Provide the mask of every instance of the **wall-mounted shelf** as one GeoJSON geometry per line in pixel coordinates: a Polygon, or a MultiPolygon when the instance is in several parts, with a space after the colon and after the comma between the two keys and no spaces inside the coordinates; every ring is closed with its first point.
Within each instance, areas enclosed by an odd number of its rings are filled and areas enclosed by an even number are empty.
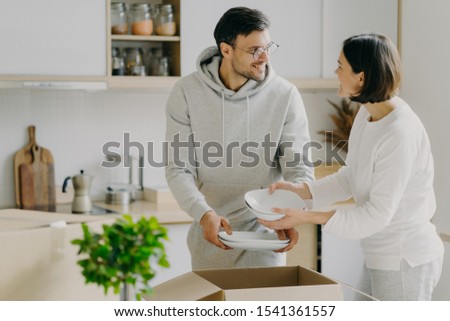
{"type": "Polygon", "coordinates": [[[148,42],[146,41],[167,42],[178,42],[182,39],[178,36],[159,36],[155,35],[147,36],[127,35],[111,35],[111,40],[116,41],[141,41],[148,42]]]}
{"type": "Polygon", "coordinates": [[[287,79],[292,83],[300,90],[328,90],[326,89],[334,90],[339,88],[339,83],[338,79],[332,78],[296,78],[292,79],[287,79]]]}
{"type": "Polygon", "coordinates": [[[440,236],[443,241],[446,242],[450,243],[450,234],[442,233],[441,232],[440,236]]]}
{"type": "Polygon", "coordinates": [[[154,76],[142,77],[120,76],[108,77],[108,88],[113,89],[134,89],[157,90],[165,90],[169,91],[180,77],[166,77],[154,76]]]}
{"type": "MultiPolygon", "coordinates": [[[[145,89],[163,89],[170,90],[175,83],[181,78],[179,77],[126,77],[116,77],[109,77],[108,82],[108,88],[113,88],[145,89]]],[[[325,78],[296,78],[294,79],[287,79],[292,83],[300,90],[335,90],[339,88],[339,83],[337,79],[325,78]]]]}

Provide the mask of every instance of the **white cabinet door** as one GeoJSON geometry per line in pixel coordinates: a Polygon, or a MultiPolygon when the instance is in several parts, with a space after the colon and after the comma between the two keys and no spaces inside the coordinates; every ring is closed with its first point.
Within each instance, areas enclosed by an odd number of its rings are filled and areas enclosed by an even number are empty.
{"type": "Polygon", "coordinates": [[[215,41],[213,35],[214,29],[221,16],[231,7],[242,6],[259,9],[269,17],[271,23],[270,34],[273,41],[281,46],[271,59],[272,65],[277,73],[285,77],[319,77],[321,66],[321,1],[313,0],[286,0],[282,1],[264,0],[217,0],[213,1],[197,0],[181,0],[181,18],[182,22],[181,39],[181,57],[182,75],[186,75],[196,70],[196,64],[197,58],[201,51],[209,46],[215,46],[215,41]]]}
{"type": "Polygon", "coordinates": [[[165,247],[167,256],[170,266],[168,269],[159,267],[155,263],[154,267],[157,272],[156,273],[155,278],[150,281],[150,285],[153,287],[176,277],[185,273],[192,271],[191,264],[191,258],[189,250],[187,246],[187,236],[190,226],[191,225],[187,223],[182,224],[171,224],[163,225],[167,228],[169,241],[165,243],[165,247]]]}
{"type": "Polygon", "coordinates": [[[0,51],[0,78],[6,75],[85,76],[106,76],[106,0],[13,0],[0,0],[1,13],[0,26],[0,36],[2,47],[0,51]]]}
{"type": "MultiPolygon", "coordinates": [[[[342,239],[334,236],[325,232],[322,233],[321,264],[321,273],[331,278],[354,288],[358,288],[360,278],[362,274],[364,261],[363,253],[359,241],[342,239]]],[[[354,292],[344,287],[343,289],[346,300],[355,300],[354,292]]]]}
{"type": "Polygon", "coordinates": [[[335,76],[334,71],[337,67],[337,60],[344,40],[353,35],[369,32],[381,33],[387,36],[397,43],[397,30],[398,2],[395,0],[323,0],[323,54],[322,77],[326,78],[335,76]]]}

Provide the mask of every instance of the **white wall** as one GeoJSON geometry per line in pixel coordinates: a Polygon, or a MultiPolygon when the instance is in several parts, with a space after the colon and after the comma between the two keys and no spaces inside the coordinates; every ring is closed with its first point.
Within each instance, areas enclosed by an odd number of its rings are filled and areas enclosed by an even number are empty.
{"type": "MultiPolygon", "coordinates": [[[[450,173],[448,165],[450,161],[450,151],[448,139],[450,135],[450,129],[448,122],[450,115],[450,108],[448,97],[450,90],[450,82],[448,78],[450,73],[450,2],[445,0],[408,0],[403,2],[402,47],[402,53],[404,72],[404,80],[401,95],[406,99],[422,120],[428,132],[432,147],[435,163],[435,188],[437,200],[437,212],[433,220],[440,232],[450,233],[450,199],[448,195],[450,188],[450,173]]],[[[446,247],[447,253],[445,258],[442,278],[434,294],[434,298],[438,300],[450,300],[450,286],[448,282],[450,278],[450,263],[449,246],[447,242],[446,247]]]]}
{"type": "Polygon", "coordinates": [[[225,11],[234,6],[245,6],[258,9],[267,14],[271,22],[270,32],[272,40],[280,45],[278,52],[271,59],[276,68],[277,73],[289,77],[296,78],[333,77],[337,59],[343,40],[352,35],[364,32],[376,32],[386,34],[395,42],[397,41],[397,1],[385,0],[285,0],[274,5],[275,1],[267,0],[234,0],[218,1],[188,0],[181,2],[181,22],[183,27],[181,31],[182,42],[181,53],[182,76],[188,74],[196,70],[195,65],[198,55],[204,48],[215,45],[213,33],[216,24],[225,11]],[[201,15],[201,25],[197,20],[192,18],[201,15]]]}
{"type": "Polygon", "coordinates": [[[320,77],[321,65],[321,18],[322,2],[315,0],[285,0],[281,2],[277,2],[270,0],[233,0],[219,1],[187,0],[181,2],[181,20],[182,26],[181,35],[182,39],[181,56],[182,74],[186,75],[196,70],[196,63],[199,53],[207,47],[216,45],[213,35],[214,28],[222,15],[229,9],[236,6],[244,6],[258,9],[268,15],[271,23],[270,34],[273,41],[281,46],[272,58],[273,64],[277,66],[276,72],[287,77],[320,77]],[[197,20],[201,18],[201,23],[197,20]]]}
{"type": "MultiPolygon", "coordinates": [[[[0,207],[10,207],[14,205],[14,194],[13,163],[14,153],[28,143],[27,127],[32,124],[36,126],[36,135],[37,143],[50,150],[54,156],[56,184],[62,185],[64,178],[78,173],[81,168],[88,174],[93,175],[92,196],[97,199],[103,199],[105,189],[109,183],[128,183],[128,170],[122,166],[112,169],[103,168],[99,165],[105,159],[101,148],[106,141],[118,141],[123,147],[124,133],[130,133],[130,140],[139,142],[145,145],[149,142],[155,142],[155,146],[159,147],[164,139],[165,124],[164,107],[168,93],[149,93],[141,91],[100,91],[96,92],[47,90],[1,89],[0,94],[0,201],[0,207]]],[[[153,168],[147,165],[144,171],[144,184],[149,185],[158,185],[165,180],[163,168],[153,168]]],[[[161,161],[160,147],[153,159],[161,161]]],[[[137,154],[137,149],[133,148],[131,154],[137,154]]]]}
{"type": "MultiPolygon", "coordinates": [[[[1,89],[0,97],[0,208],[14,207],[14,187],[13,164],[14,153],[23,147],[28,143],[27,126],[35,124],[37,143],[50,150],[54,156],[56,184],[62,185],[64,178],[78,173],[81,168],[88,174],[93,175],[92,195],[94,199],[100,200],[104,199],[104,192],[109,183],[128,183],[128,169],[123,167],[109,169],[99,166],[104,159],[102,147],[105,142],[116,141],[123,145],[123,133],[130,133],[131,141],[139,142],[146,146],[148,142],[154,142],[154,161],[161,162],[161,144],[164,140],[165,132],[165,105],[169,92],[153,92],[122,90],[111,90],[94,92],[55,90],[1,89]]],[[[334,91],[308,92],[303,94],[310,122],[310,130],[312,138],[321,141],[321,136],[315,133],[319,130],[331,128],[332,124],[327,115],[331,108],[325,99],[335,97],[334,91]]],[[[152,167],[146,162],[144,172],[144,186],[166,185],[163,168],[152,167]]],[[[323,151],[318,151],[315,157],[322,157],[323,151]]],[[[135,156],[138,150],[132,147],[131,151],[135,156]]]]}
{"type": "Polygon", "coordinates": [[[397,18],[398,10],[397,1],[389,0],[323,0],[323,52],[322,73],[323,77],[333,77],[336,66],[337,57],[341,49],[343,40],[349,37],[359,33],[377,32],[385,35],[391,38],[394,43],[397,43],[397,18]]]}

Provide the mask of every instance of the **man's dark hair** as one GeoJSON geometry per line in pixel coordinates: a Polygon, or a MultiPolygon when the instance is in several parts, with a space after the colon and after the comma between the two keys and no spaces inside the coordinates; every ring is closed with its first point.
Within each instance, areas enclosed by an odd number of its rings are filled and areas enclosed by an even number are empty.
{"type": "Polygon", "coordinates": [[[268,29],[270,25],[269,19],[261,11],[244,7],[234,7],[225,12],[217,24],[214,31],[214,37],[220,53],[220,44],[223,42],[233,46],[238,35],[248,36],[252,31],[262,31],[268,29]]]}

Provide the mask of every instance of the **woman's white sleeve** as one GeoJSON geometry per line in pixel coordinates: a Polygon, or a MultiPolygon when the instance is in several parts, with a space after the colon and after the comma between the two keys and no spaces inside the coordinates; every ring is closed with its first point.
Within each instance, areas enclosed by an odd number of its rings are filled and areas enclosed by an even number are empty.
{"type": "Polygon", "coordinates": [[[349,180],[349,169],[347,166],[343,166],[338,172],[334,174],[313,182],[309,182],[305,183],[309,186],[309,188],[313,197],[312,202],[313,200],[312,208],[318,208],[332,204],[336,203],[335,202],[347,200],[352,197],[352,195],[349,180]]]}

